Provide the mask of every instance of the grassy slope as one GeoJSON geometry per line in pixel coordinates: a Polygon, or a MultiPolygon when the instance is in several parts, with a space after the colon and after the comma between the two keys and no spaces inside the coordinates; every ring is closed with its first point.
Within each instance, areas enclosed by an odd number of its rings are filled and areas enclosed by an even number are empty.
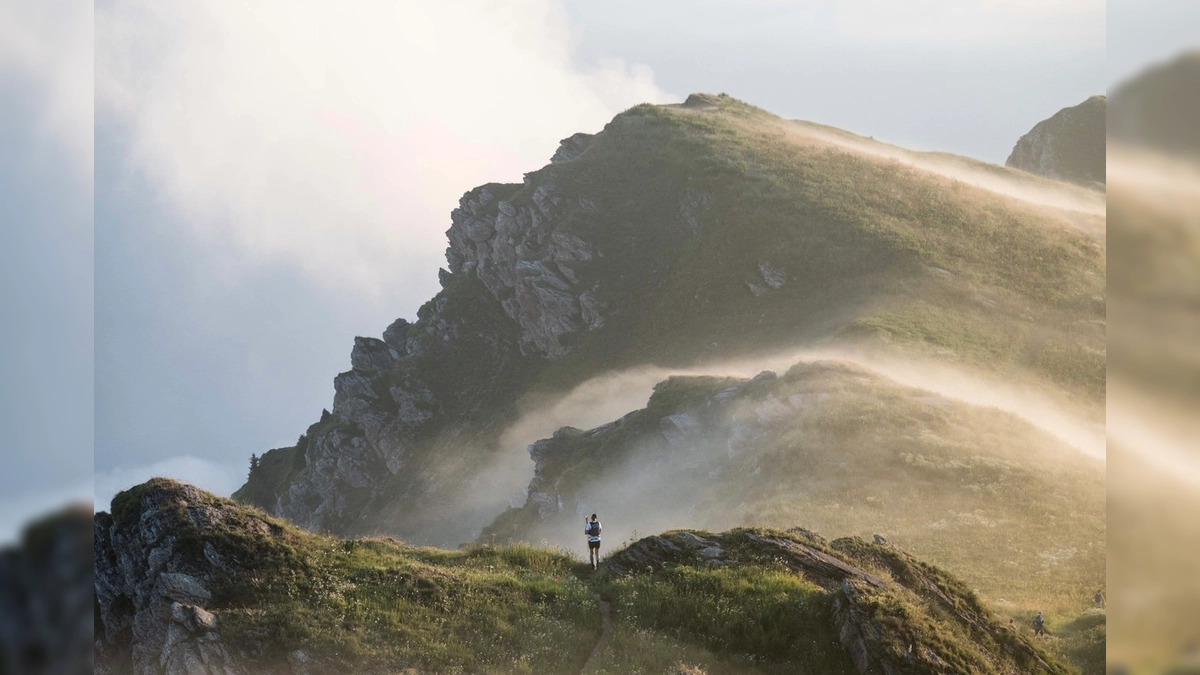
{"type": "MultiPolygon", "coordinates": [[[[1035,207],[892,161],[848,151],[809,135],[805,124],[788,122],[727,97],[708,109],[640,105],[614,119],[579,158],[534,172],[530,186],[549,180],[565,194],[581,196],[596,208],[569,208],[559,226],[595,243],[601,254],[582,275],[602,279],[599,295],[611,307],[607,328],[574,336],[573,353],[555,363],[523,363],[522,375],[501,380],[515,400],[524,391],[570,386],[601,372],[635,364],[683,365],[768,352],[785,347],[866,342],[896,353],[921,355],[980,369],[1073,398],[1093,415],[1100,415],[1104,391],[1104,242],[1075,228],[1059,211],[1035,207]],[[756,298],[747,287],[765,261],[788,274],[786,285],[756,298]],[[702,197],[695,230],[681,215],[681,202],[702,197]]],[[[437,459],[426,469],[432,481],[454,484],[454,467],[472,463],[456,438],[434,444],[437,459]]],[[[383,529],[412,515],[410,495],[397,491],[400,497],[378,522],[383,529]]],[[[524,200],[533,187],[510,186],[509,200],[524,200]]],[[[994,166],[996,172],[1027,183],[1031,177],[994,166]]],[[[472,445],[472,452],[484,452],[485,440],[472,445]]],[[[429,377],[441,377],[435,363],[429,377]]]]}
{"type": "MultiPolygon", "coordinates": [[[[705,423],[721,431],[693,440],[688,448],[673,448],[661,435],[661,418],[688,411],[703,419],[713,395],[737,381],[725,378],[673,378],[659,386],[645,409],[630,415],[618,428],[603,434],[561,434],[547,463],[547,480],[564,499],[563,511],[541,520],[536,502],[504,513],[484,534],[483,539],[574,542],[577,508],[603,511],[607,529],[617,541],[631,533],[688,523],[711,528],[753,525],[787,528],[803,523],[820,531],[869,536],[880,531],[910,551],[958,573],[993,609],[1024,624],[1035,611],[1045,611],[1055,629],[1075,620],[1095,589],[1105,584],[1105,467],[1008,414],[958,404],[893,384],[854,366],[819,363],[798,366],[782,377],[743,389],[739,406],[705,423]],[[816,402],[732,456],[727,450],[728,428],[767,399],[786,400],[797,395],[816,402]]],[[[1103,642],[1080,647],[1082,653],[1103,652],[1103,642]]]]}
{"type": "Polygon", "coordinates": [[[1109,489],[1110,543],[1110,604],[1114,609],[1114,640],[1109,651],[1111,663],[1139,672],[1200,672],[1200,559],[1194,553],[1200,546],[1200,497],[1186,470],[1187,460],[1165,470],[1148,461],[1155,451],[1191,456],[1192,467],[1199,456],[1200,423],[1194,414],[1200,404],[1200,363],[1195,346],[1200,321],[1200,167],[1166,162],[1159,156],[1113,144],[1113,165],[1120,168],[1110,194],[1114,241],[1112,285],[1114,324],[1109,337],[1113,352],[1109,368],[1114,424],[1110,426],[1109,460],[1112,478],[1109,489]],[[1154,433],[1144,437],[1128,427],[1132,419],[1154,433]],[[1180,660],[1191,663],[1191,669],[1170,670],[1180,660]]]}
{"type": "Polygon", "coordinates": [[[806,124],[792,124],[732,99],[720,99],[719,105],[703,109],[641,105],[615,118],[580,158],[536,172],[597,204],[597,213],[580,213],[566,225],[603,251],[601,296],[616,310],[610,329],[582,336],[577,352],[556,367],[557,371],[624,362],[691,363],[699,357],[741,356],[749,352],[812,341],[868,337],[1011,375],[1047,380],[1093,403],[1103,397],[1104,328],[1088,321],[1103,320],[1104,243],[1074,228],[1060,211],[1035,207],[893,161],[850,151],[805,133],[806,124]],[[754,298],[746,287],[764,261],[789,275],[783,288],[754,298]],[[680,200],[708,194],[699,230],[693,232],[680,216],[680,200]],[[931,267],[951,272],[951,278],[931,271],[931,267]]]}
{"type": "MultiPolygon", "coordinates": [[[[586,660],[601,630],[595,592],[614,604],[616,632],[595,673],[662,673],[675,662],[696,663],[712,675],[797,672],[854,673],[829,623],[831,593],[755,550],[736,548],[737,537],[711,534],[737,555],[738,565],[716,568],[684,558],[652,573],[594,574],[576,559],[551,549],[522,546],[476,546],[457,551],[413,547],[394,540],[341,540],[309,534],[247,507],[209,495],[207,505],[231,513],[226,531],[200,533],[181,507],[173,534],[178,537],[177,549],[191,550],[203,561],[203,543],[210,542],[225,560],[237,561],[237,574],[220,577],[210,607],[219,617],[220,632],[227,646],[259,673],[288,673],[284,656],[295,649],[305,650],[317,670],[370,673],[403,672],[576,673],[586,660]],[[252,521],[266,521],[269,533],[251,525],[252,521]]],[[[883,595],[906,606],[889,625],[899,636],[925,630],[924,639],[951,644],[966,638],[945,623],[934,629],[935,614],[898,585],[883,595]]],[[[133,525],[142,491],[172,484],[159,478],[117,495],[111,508],[119,528],[133,525]]],[[[878,563],[848,540],[825,550],[855,564],[878,567],[878,563]]],[[[969,605],[975,599],[947,574],[929,568],[948,584],[953,595],[969,605]]],[[[758,531],[786,539],[790,534],[758,531]]]]}

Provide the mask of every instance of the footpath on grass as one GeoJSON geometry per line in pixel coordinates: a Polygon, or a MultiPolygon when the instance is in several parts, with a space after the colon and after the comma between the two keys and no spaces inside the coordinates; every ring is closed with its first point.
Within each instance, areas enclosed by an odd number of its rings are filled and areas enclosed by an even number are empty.
{"type": "Polygon", "coordinates": [[[609,603],[603,600],[599,594],[594,594],[594,597],[598,603],[601,616],[602,631],[588,659],[583,666],[581,670],[581,674],[588,673],[594,670],[601,654],[612,637],[611,609],[609,603]]]}

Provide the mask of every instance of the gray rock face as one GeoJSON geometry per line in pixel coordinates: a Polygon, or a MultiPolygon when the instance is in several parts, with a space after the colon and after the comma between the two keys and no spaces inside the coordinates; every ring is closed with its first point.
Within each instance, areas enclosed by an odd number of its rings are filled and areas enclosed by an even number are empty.
{"type": "Polygon", "coordinates": [[[81,506],[50,516],[30,526],[18,546],[0,550],[0,672],[40,675],[73,675],[93,672],[93,632],[90,607],[92,603],[92,573],[89,565],[92,545],[90,514],[81,506]]]}
{"type": "Polygon", "coordinates": [[[381,340],[373,338],[356,337],[354,347],[351,354],[351,360],[352,368],[356,371],[366,373],[374,373],[392,368],[399,357],[399,352],[381,340]]]}
{"type": "Polygon", "coordinates": [[[768,262],[763,262],[758,266],[756,278],[753,278],[746,283],[755,297],[761,296],[772,290],[776,290],[782,287],[786,283],[788,276],[786,272],[779,268],[768,262]]]}
{"type": "Polygon", "coordinates": [[[402,355],[407,352],[407,337],[408,329],[410,325],[407,320],[400,318],[388,326],[383,333],[383,339],[386,344],[395,350],[398,354],[402,355]]]}
{"type": "Polygon", "coordinates": [[[253,518],[246,522],[230,520],[230,512],[209,505],[211,498],[195,488],[165,481],[155,481],[139,488],[115,517],[107,513],[95,514],[93,524],[94,594],[103,631],[95,636],[96,671],[145,675],[236,675],[248,672],[228,650],[219,634],[220,617],[208,608],[221,579],[234,572],[230,555],[210,540],[200,549],[182,544],[186,534],[201,538],[238,529],[262,536],[271,536],[272,528],[267,522],[253,518]]]}
{"type": "MultiPolygon", "coordinates": [[[[589,264],[598,255],[592,245],[577,234],[555,227],[567,202],[552,183],[535,184],[527,200],[500,200],[488,185],[466,194],[451,215],[452,226],[447,233],[450,243],[447,256],[451,274],[466,273],[476,276],[509,316],[521,326],[521,349],[523,354],[555,359],[566,355],[569,350],[561,338],[579,331],[603,326],[605,305],[597,296],[598,284],[588,279],[589,264]]],[[[599,208],[590,200],[578,198],[574,207],[587,211],[599,208]]]]}
{"type": "Polygon", "coordinates": [[[1019,139],[1005,165],[1050,178],[1086,185],[1104,184],[1106,180],[1106,96],[1094,96],[1076,106],[1061,110],[1053,116],[1039,123],[1019,139]]]}
{"type": "Polygon", "coordinates": [[[681,218],[691,234],[697,234],[710,219],[710,213],[712,206],[712,197],[709,193],[696,190],[690,188],[680,200],[679,210],[681,218]]]}
{"type": "Polygon", "coordinates": [[[561,141],[559,147],[551,158],[551,163],[556,163],[570,161],[584,152],[590,144],[594,135],[583,133],[577,133],[561,141]]]}

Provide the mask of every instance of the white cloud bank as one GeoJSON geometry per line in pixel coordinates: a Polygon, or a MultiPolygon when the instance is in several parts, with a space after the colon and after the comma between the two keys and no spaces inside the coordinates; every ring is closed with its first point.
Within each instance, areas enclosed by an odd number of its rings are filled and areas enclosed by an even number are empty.
{"type": "Polygon", "coordinates": [[[431,274],[443,255],[449,213],[464,190],[489,181],[519,181],[522,173],[544,165],[559,139],[581,130],[596,131],[616,113],[636,103],[669,101],[646,68],[611,61],[588,68],[573,62],[569,26],[556,0],[365,1],[348,3],[301,1],[268,2],[115,0],[96,9],[96,112],[127,140],[129,168],[153,187],[203,241],[234,252],[233,260],[252,265],[281,262],[295,265],[328,288],[377,295],[431,274]]]}

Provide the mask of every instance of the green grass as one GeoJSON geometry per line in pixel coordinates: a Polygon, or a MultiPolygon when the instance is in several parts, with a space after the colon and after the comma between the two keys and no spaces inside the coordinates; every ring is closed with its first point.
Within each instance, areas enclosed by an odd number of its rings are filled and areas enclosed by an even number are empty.
{"type": "Polygon", "coordinates": [[[855,672],[830,622],[831,598],[824,590],[792,572],[778,567],[742,565],[732,568],[708,569],[682,566],[610,580],[603,588],[604,595],[614,599],[614,609],[623,620],[648,631],[680,640],[696,641],[710,652],[753,656],[753,662],[768,666],[782,664],[808,671],[834,674],[855,672]]]}
{"type": "Polygon", "coordinates": [[[249,590],[221,611],[223,632],[240,648],[252,649],[263,640],[277,640],[307,651],[319,661],[353,669],[387,664],[437,672],[571,672],[579,668],[599,628],[595,605],[585,584],[577,578],[578,562],[548,551],[513,546],[502,550],[480,548],[454,553],[406,547],[394,541],[310,541],[303,554],[307,565],[298,574],[257,577],[248,580],[249,590]]]}
{"type": "MultiPolygon", "coordinates": [[[[308,534],[257,511],[160,478],[119,495],[118,530],[135,531],[143,510],[152,509],[176,519],[170,529],[183,560],[204,561],[207,544],[233,569],[229,574],[215,570],[209,609],[218,615],[221,638],[234,657],[256,673],[287,673],[287,655],[302,649],[318,671],[478,673],[578,673],[602,633],[597,595],[611,603],[614,634],[591,673],[669,673],[680,663],[702,667],[709,675],[855,672],[832,624],[832,604],[840,590],[817,585],[740,531],[721,534],[698,533],[720,541],[735,564],[715,567],[693,554],[666,561],[657,569],[618,575],[606,569],[596,573],[564,551],[524,545],[473,546],[454,551],[406,545],[391,539],[339,539],[308,534]],[[203,513],[204,529],[197,528],[196,514],[203,513]]],[[[946,573],[899,555],[889,569],[874,546],[843,540],[826,543],[759,529],[757,535],[794,539],[893,579],[866,607],[877,614],[884,637],[895,635],[890,658],[900,658],[909,644],[924,645],[955,666],[954,672],[988,672],[987,649],[1000,659],[1004,645],[971,636],[912,589],[929,579],[988,626],[994,623],[969,591],[946,573]],[[919,568],[917,583],[904,574],[919,568]]]]}

